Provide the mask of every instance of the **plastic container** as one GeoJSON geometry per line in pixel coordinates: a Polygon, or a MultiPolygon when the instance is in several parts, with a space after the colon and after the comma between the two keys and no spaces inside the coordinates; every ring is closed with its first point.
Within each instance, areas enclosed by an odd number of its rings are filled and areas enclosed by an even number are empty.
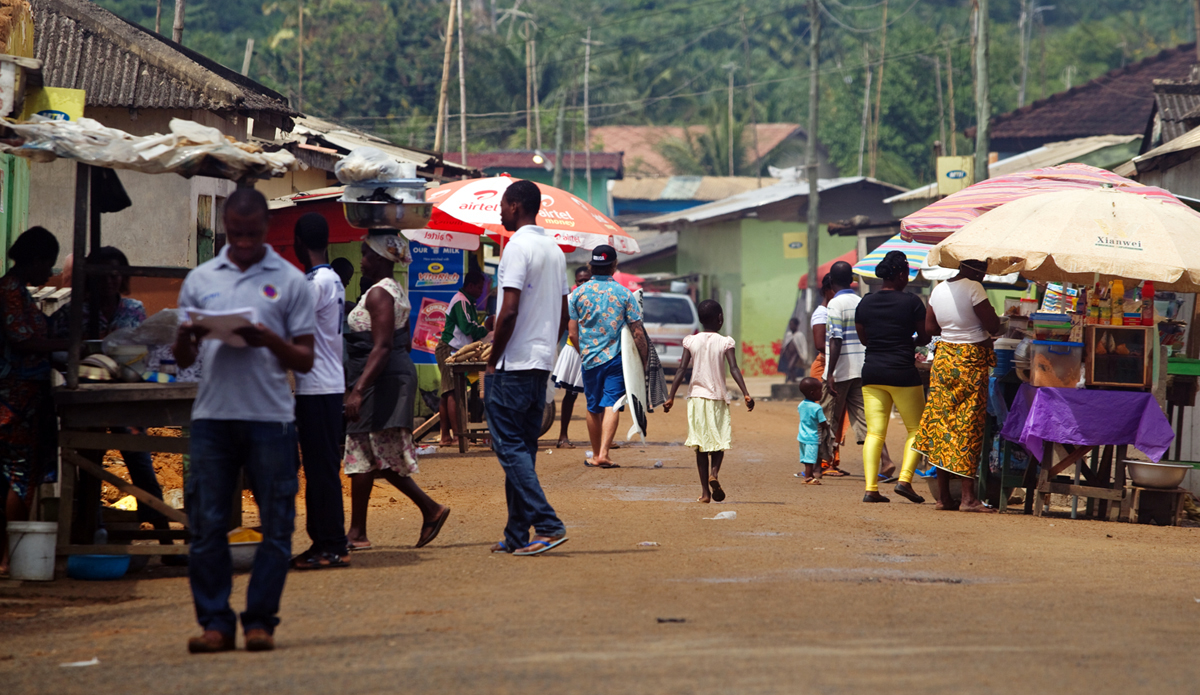
{"type": "Polygon", "coordinates": [[[67,575],[73,579],[102,581],[117,579],[125,575],[129,568],[131,556],[127,555],[76,555],[68,557],[67,570],[67,575]]]}
{"type": "Polygon", "coordinates": [[[997,377],[1001,377],[1007,375],[1013,368],[1015,351],[1021,341],[1017,339],[1007,338],[997,339],[994,347],[997,363],[993,373],[997,377]]]}
{"type": "Polygon", "coordinates": [[[1077,388],[1082,375],[1084,343],[1044,341],[1034,340],[1033,345],[1033,356],[1030,364],[1031,372],[1030,382],[1034,387],[1077,388]]]}
{"type": "Polygon", "coordinates": [[[34,521],[9,521],[7,525],[8,547],[10,558],[9,574],[12,579],[26,581],[51,581],[54,577],[55,553],[57,537],[57,522],[34,521]]]}
{"type": "Polygon", "coordinates": [[[1070,323],[1041,323],[1035,322],[1033,325],[1033,331],[1035,339],[1041,341],[1045,341],[1064,342],[1070,339],[1072,328],[1070,323]]]}

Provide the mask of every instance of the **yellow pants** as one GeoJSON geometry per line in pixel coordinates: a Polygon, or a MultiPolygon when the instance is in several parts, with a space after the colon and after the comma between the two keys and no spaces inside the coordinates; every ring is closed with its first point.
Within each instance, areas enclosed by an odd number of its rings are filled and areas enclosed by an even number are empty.
{"type": "Polygon", "coordinates": [[[863,463],[867,492],[877,491],[881,457],[893,405],[897,408],[907,431],[902,465],[899,480],[910,484],[921,454],[911,448],[917,433],[925,406],[924,390],[922,386],[902,387],[879,385],[862,385],[864,410],[868,431],[863,450],[863,463]]]}

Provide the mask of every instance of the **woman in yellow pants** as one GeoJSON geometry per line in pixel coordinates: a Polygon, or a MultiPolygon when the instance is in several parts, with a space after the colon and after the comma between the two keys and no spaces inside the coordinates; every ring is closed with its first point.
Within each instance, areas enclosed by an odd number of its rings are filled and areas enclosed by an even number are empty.
{"type": "Polygon", "coordinates": [[[928,342],[925,324],[926,309],[920,297],[904,292],[911,275],[909,265],[903,251],[890,251],[876,267],[875,273],[883,282],[882,289],[863,298],[856,311],[855,320],[858,337],[866,349],[862,375],[864,408],[868,431],[863,451],[866,491],[863,501],[867,503],[890,502],[878,490],[880,462],[893,404],[898,409],[907,431],[902,467],[894,492],[917,504],[925,502],[912,487],[911,482],[920,454],[911,449],[925,405],[923,386],[915,362],[915,345],[928,342]]]}

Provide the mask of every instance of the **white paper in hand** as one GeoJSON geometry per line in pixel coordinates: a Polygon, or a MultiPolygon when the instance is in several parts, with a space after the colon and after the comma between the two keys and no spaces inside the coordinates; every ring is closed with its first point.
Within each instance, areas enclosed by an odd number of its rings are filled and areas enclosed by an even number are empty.
{"type": "Polygon", "coordinates": [[[209,311],[197,309],[188,309],[188,319],[198,326],[209,329],[209,333],[204,336],[204,340],[214,339],[219,340],[232,347],[247,347],[247,342],[233,331],[237,329],[255,325],[258,321],[257,313],[254,307],[222,311],[209,311]]]}

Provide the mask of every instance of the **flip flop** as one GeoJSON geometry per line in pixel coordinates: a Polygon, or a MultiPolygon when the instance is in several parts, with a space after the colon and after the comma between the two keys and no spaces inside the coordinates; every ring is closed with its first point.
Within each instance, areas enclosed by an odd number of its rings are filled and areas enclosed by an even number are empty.
{"type": "Polygon", "coordinates": [[[528,556],[537,555],[559,546],[566,542],[568,538],[564,536],[548,541],[533,541],[528,545],[511,553],[515,556],[528,556]],[[534,546],[542,546],[537,548],[534,546]]]}
{"type": "Polygon", "coordinates": [[[717,479],[710,479],[709,484],[713,501],[718,502],[723,502],[726,498],[726,494],[717,479]]]}
{"type": "Polygon", "coordinates": [[[892,475],[885,478],[884,479],[883,474],[880,474],[881,482],[885,484],[891,484],[895,483],[899,481],[899,477],[896,475],[892,475]]]}
{"type": "Polygon", "coordinates": [[[813,478],[813,479],[806,480],[804,484],[811,485],[822,485],[820,479],[813,478]]]}
{"type": "Polygon", "coordinates": [[[846,477],[850,475],[840,469],[832,468],[827,470],[823,474],[823,476],[828,477],[846,477]]]}
{"type": "Polygon", "coordinates": [[[620,468],[621,466],[617,464],[613,463],[606,464],[599,464],[599,467],[605,469],[620,468]]]}
{"type": "Polygon", "coordinates": [[[422,525],[422,532],[415,547],[419,548],[423,547],[433,541],[437,537],[450,513],[450,508],[446,507],[441,515],[432,522],[422,525]],[[427,536],[426,529],[431,529],[427,536]]]}
{"type": "Polygon", "coordinates": [[[365,545],[356,545],[352,543],[348,545],[350,551],[361,551],[370,550],[374,548],[369,542],[365,545]]]}
{"type": "Polygon", "coordinates": [[[505,543],[506,542],[502,540],[493,545],[490,551],[492,553],[507,553],[511,554],[512,551],[509,549],[505,543]]]}

